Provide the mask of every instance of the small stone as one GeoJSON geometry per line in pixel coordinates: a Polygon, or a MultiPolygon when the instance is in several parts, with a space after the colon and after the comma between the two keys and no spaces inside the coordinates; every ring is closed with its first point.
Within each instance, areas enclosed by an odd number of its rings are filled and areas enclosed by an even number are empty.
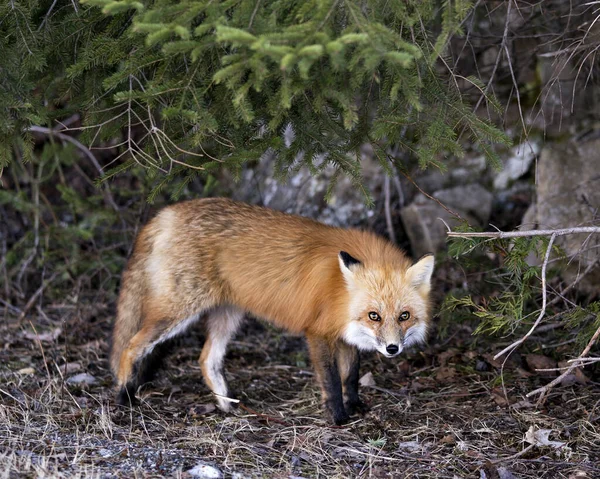
{"type": "Polygon", "coordinates": [[[372,372],[368,372],[359,379],[359,384],[364,387],[371,387],[376,385],[372,372]]]}
{"type": "Polygon", "coordinates": [[[485,361],[481,360],[477,360],[476,365],[475,367],[476,371],[483,372],[489,371],[490,369],[490,365],[485,361]]]}
{"type": "Polygon", "coordinates": [[[99,453],[102,457],[107,458],[113,455],[112,451],[109,450],[105,448],[103,448],[99,450],[99,453]]]}
{"type": "Polygon", "coordinates": [[[25,367],[27,368],[23,368],[17,371],[18,374],[26,375],[30,375],[35,373],[35,369],[32,367],[25,367]]]}
{"type": "Polygon", "coordinates": [[[223,476],[222,472],[214,466],[202,463],[201,462],[186,472],[192,477],[204,479],[221,479],[223,476]]]}
{"type": "Polygon", "coordinates": [[[93,376],[87,373],[81,373],[71,377],[66,380],[67,384],[76,385],[92,385],[97,383],[97,379],[93,376]]]}

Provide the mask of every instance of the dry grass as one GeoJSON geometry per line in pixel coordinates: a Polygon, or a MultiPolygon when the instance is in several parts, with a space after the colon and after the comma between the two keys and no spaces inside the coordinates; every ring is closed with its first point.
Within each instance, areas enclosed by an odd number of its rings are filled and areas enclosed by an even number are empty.
{"type": "MultiPolygon", "coordinates": [[[[498,371],[478,372],[474,366],[483,364],[490,345],[468,352],[463,339],[454,337],[455,350],[433,344],[427,350],[395,361],[369,355],[363,363],[362,373],[372,372],[378,386],[361,388],[363,396],[371,406],[371,411],[342,428],[330,427],[324,418],[302,340],[282,334],[251,321],[231,346],[227,363],[230,381],[245,407],[228,416],[214,410],[211,395],[202,383],[196,359],[200,352],[201,334],[200,330],[183,339],[157,380],[142,392],[142,406],[131,410],[115,410],[112,402],[111,379],[105,360],[110,319],[108,313],[91,323],[58,307],[36,320],[37,340],[32,326],[7,316],[0,332],[5,341],[0,353],[0,477],[186,477],[186,471],[201,461],[216,466],[227,477],[500,477],[507,470],[519,477],[566,477],[598,477],[600,473],[598,384],[556,390],[541,409],[520,402],[508,407],[498,383],[498,371]],[[531,427],[552,430],[550,438],[565,443],[559,448],[533,446],[525,453],[524,433],[531,427]],[[82,371],[94,376],[98,382],[89,386],[71,385],[65,380],[82,371]],[[55,338],[42,336],[61,325],[63,331],[55,338]]],[[[517,360],[505,369],[508,403],[514,403],[543,378],[520,378],[517,360]]]]}

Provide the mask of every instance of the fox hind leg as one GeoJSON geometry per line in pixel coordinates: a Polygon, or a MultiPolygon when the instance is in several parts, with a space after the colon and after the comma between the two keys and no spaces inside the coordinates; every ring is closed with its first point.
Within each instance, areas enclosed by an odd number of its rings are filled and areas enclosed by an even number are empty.
{"type": "Polygon", "coordinates": [[[136,403],[135,393],[140,383],[152,375],[152,361],[159,358],[157,356],[166,341],[182,333],[193,323],[197,321],[200,315],[196,314],[179,321],[174,321],[167,319],[162,319],[158,321],[145,321],[145,325],[135,334],[122,354],[119,361],[119,367],[117,373],[117,381],[118,391],[117,402],[122,405],[132,405],[136,403]]]}
{"type": "Polygon", "coordinates": [[[207,320],[207,337],[200,356],[199,361],[204,380],[207,385],[216,396],[217,401],[219,408],[225,412],[229,412],[232,408],[232,402],[227,400],[229,396],[229,390],[223,374],[223,363],[228,343],[237,331],[244,317],[244,312],[237,308],[229,306],[223,306],[215,309],[209,313],[207,320]]]}

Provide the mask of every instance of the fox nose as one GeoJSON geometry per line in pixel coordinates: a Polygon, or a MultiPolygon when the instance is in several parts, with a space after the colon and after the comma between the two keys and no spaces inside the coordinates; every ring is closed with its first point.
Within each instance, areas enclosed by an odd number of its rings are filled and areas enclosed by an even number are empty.
{"type": "Polygon", "coordinates": [[[399,349],[398,345],[394,344],[389,344],[388,346],[387,344],[386,351],[390,354],[394,354],[398,353],[399,349]]]}

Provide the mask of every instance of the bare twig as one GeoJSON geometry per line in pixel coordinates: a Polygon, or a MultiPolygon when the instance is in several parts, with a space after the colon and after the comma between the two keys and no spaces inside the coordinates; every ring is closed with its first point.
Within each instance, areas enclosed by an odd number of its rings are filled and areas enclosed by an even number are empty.
{"type": "Polygon", "coordinates": [[[554,233],[550,238],[547,248],[542,266],[541,274],[542,288],[542,307],[537,319],[528,332],[520,339],[510,345],[494,356],[495,360],[507,353],[511,352],[527,340],[527,339],[535,330],[545,315],[547,304],[546,272],[547,266],[551,250],[556,236],[554,233]]]}
{"type": "Polygon", "coordinates": [[[445,210],[453,216],[461,220],[465,220],[461,215],[452,210],[441,202],[441,201],[434,197],[430,195],[420,188],[418,184],[413,180],[411,176],[404,172],[400,170],[400,171],[418,190],[420,192],[428,198],[436,202],[445,210]]]}
{"type": "Polygon", "coordinates": [[[536,230],[516,231],[505,232],[501,231],[493,232],[455,232],[451,231],[447,233],[448,237],[471,238],[495,238],[499,239],[538,236],[562,236],[581,233],[600,233],[600,227],[591,227],[577,227],[557,229],[536,230]]]}
{"type": "MultiPolygon", "coordinates": [[[[538,394],[543,396],[552,388],[558,384],[568,375],[575,369],[581,365],[581,362],[587,355],[600,336],[600,326],[594,334],[580,355],[575,360],[571,360],[572,363],[570,367],[559,376],[552,381],[546,385],[528,393],[525,397],[530,397],[538,394]]],[[[596,358],[588,358],[591,359],[598,359],[596,358]]]]}
{"type": "Polygon", "coordinates": [[[384,184],[384,193],[385,199],[384,204],[386,223],[389,236],[392,243],[397,244],[397,239],[394,230],[391,213],[391,206],[390,183],[390,179],[389,175],[385,175],[384,184]]]}
{"type": "Polygon", "coordinates": [[[19,322],[22,321],[25,316],[34,303],[37,299],[43,292],[46,287],[57,277],[58,273],[59,272],[55,272],[51,277],[45,280],[42,284],[34,293],[30,298],[24,307],[19,316],[17,321],[19,322]]]}
{"type": "MultiPolygon", "coordinates": [[[[100,175],[104,174],[103,169],[95,157],[88,148],[76,139],[70,136],[50,128],[33,125],[28,128],[29,131],[45,134],[51,137],[56,137],[64,141],[70,142],[72,144],[78,149],[89,159],[100,175]]],[[[120,210],[107,186],[105,189],[105,196],[107,203],[116,211],[120,210]]]]}
{"type": "Polygon", "coordinates": [[[536,444],[531,444],[519,452],[510,456],[496,459],[489,462],[492,464],[496,464],[508,461],[511,461],[520,457],[525,454],[532,449],[535,445],[536,444]]]}
{"type": "Polygon", "coordinates": [[[508,36],[508,32],[510,21],[510,17],[512,6],[512,0],[509,0],[507,4],[507,9],[505,22],[501,45],[500,45],[494,66],[491,74],[487,84],[481,96],[475,106],[473,111],[477,111],[481,103],[486,97],[487,93],[489,89],[493,84],[493,80],[495,76],[500,63],[503,52],[507,43],[508,36]]]}

